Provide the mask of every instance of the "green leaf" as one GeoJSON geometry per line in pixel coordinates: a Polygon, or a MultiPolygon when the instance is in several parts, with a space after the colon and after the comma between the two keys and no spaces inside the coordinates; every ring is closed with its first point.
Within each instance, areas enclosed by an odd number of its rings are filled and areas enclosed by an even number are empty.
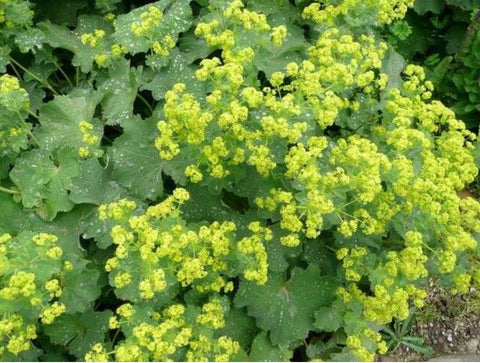
{"type": "Polygon", "coordinates": [[[37,28],[30,28],[27,32],[23,32],[19,34],[15,37],[15,42],[18,47],[22,53],[26,53],[31,51],[35,54],[36,50],[41,48],[45,40],[43,32],[37,28]]]}
{"type": "Polygon", "coordinates": [[[41,18],[45,17],[54,23],[59,24],[76,25],[77,19],[77,13],[80,9],[85,8],[88,4],[88,0],[62,0],[61,7],[56,0],[43,0],[41,1],[35,2],[35,15],[41,18]]]}
{"type": "MultiPolygon", "coordinates": [[[[192,64],[196,60],[200,60],[208,57],[208,55],[212,52],[212,48],[208,46],[206,42],[201,40],[194,34],[194,30],[192,28],[187,32],[182,34],[179,40],[178,48],[181,52],[182,56],[182,61],[186,64],[192,64]]],[[[203,22],[207,22],[212,19],[209,17],[205,19],[203,17],[199,17],[196,21],[203,22]]],[[[173,49],[172,52],[177,52],[177,49],[173,49]]]]}
{"type": "Polygon", "coordinates": [[[299,268],[293,269],[291,280],[284,281],[284,274],[272,274],[265,285],[260,286],[253,282],[242,281],[235,299],[236,307],[247,307],[249,314],[255,318],[259,327],[270,332],[271,342],[278,345],[286,345],[305,338],[313,327],[313,316],[314,312],[331,301],[335,285],[331,278],[320,274],[319,268],[315,265],[310,265],[305,271],[299,268]]]}
{"type": "Polygon", "coordinates": [[[251,361],[258,362],[267,361],[280,362],[289,361],[293,356],[293,352],[285,347],[281,347],[273,345],[268,337],[266,333],[262,332],[256,336],[252,344],[251,349],[249,356],[251,361]]]}
{"type": "Polygon", "coordinates": [[[38,361],[38,357],[42,354],[43,351],[32,344],[30,344],[30,348],[28,350],[20,352],[17,356],[13,354],[8,351],[2,355],[2,360],[6,362],[36,362],[38,361]]]}
{"type": "Polygon", "coordinates": [[[113,36],[115,42],[125,45],[131,53],[147,52],[153,43],[151,39],[162,40],[166,35],[170,35],[175,41],[178,37],[178,34],[189,29],[191,24],[192,11],[189,4],[191,0],[160,0],[135,9],[126,14],[118,16],[114,23],[115,28],[115,32],[113,36]],[[144,36],[139,37],[132,33],[131,27],[134,23],[138,22],[142,13],[148,10],[152,6],[156,7],[165,13],[159,24],[148,37],[144,36]]]}
{"type": "Polygon", "coordinates": [[[134,102],[136,98],[139,85],[140,71],[135,68],[130,68],[130,62],[123,59],[115,63],[110,66],[104,80],[99,79],[99,85],[98,89],[105,95],[102,101],[103,115],[109,125],[123,124],[126,121],[132,119],[134,102]]]}
{"type": "Polygon", "coordinates": [[[97,148],[103,133],[103,129],[101,124],[98,119],[93,118],[96,107],[100,101],[101,97],[101,93],[83,89],[77,89],[67,96],[58,96],[53,100],[41,107],[39,116],[40,126],[35,131],[35,135],[39,141],[43,150],[50,151],[54,151],[67,146],[79,148],[77,147],[88,146],[82,139],[83,135],[78,124],[82,121],[86,121],[92,124],[94,128],[88,133],[98,137],[97,148]]]}
{"type": "Polygon", "coordinates": [[[261,1],[249,0],[247,2],[249,9],[262,13],[268,16],[269,24],[275,26],[279,24],[287,24],[288,26],[293,25],[292,22],[297,21],[301,21],[301,13],[287,0],[265,0],[261,1]]]}
{"type": "Polygon", "coordinates": [[[112,147],[113,169],[113,177],[122,185],[129,189],[133,194],[142,198],[155,199],[162,195],[163,191],[162,170],[163,163],[158,154],[158,152],[154,145],[154,140],[157,134],[156,125],[157,119],[153,117],[149,119],[144,120],[139,117],[133,119],[125,123],[123,135],[116,139],[112,147]]]}
{"type": "MultiPolygon", "coordinates": [[[[28,231],[22,231],[11,244],[7,256],[9,261],[9,265],[8,269],[15,270],[19,270],[27,272],[34,272],[36,281],[39,284],[43,284],[55,274],[60,273],[61,266],[60,262],[49,258],[39,257],[38,253],[38,249],[32,239],[35,233],[28,231]]],[[[11,304],[15,305],[17,303],[7,300],[1,299],[0,302],[6,305],[11,304]]],[[[7,275],[11,272],[15,272],[6,270],[7,275]]]]}
{"type": "MultiPolygon", "coordinates": [[[[303,29],[300,28],[291,24],[288,24],[288,34],[283,43],[279,48],[270,43],[263,45],[256,54],[255,57],[254,62],[258,69],[264,71],[267,77],[269,77],[275,72],[280,71],[284,71],[288,63],[293,62],[301,63],[304,58],[299,54],[309,46],[305,40],[303,29]]],[[[251,41],[251,34],[246,34],[242,41],[246,47],[251,41]]]]}
{"type": "Polygon", "coordinates": [[[77,204],[84,203],[89,203],[98,205],[110,200],[118,199],[119,193],[119,187],[117,183],[111,179],[111,171],[101,166],[98,160],[94,158],[91,158],[84,161],[79,164],[79,176],[72,181],[72,187],[69,197],[71,201],[77,204]]]}
{"type": "Polygon", "coordinates": [[[65,305],[67,309],[67,313],[71,314],[77,312],[82,312],[87,310],[92,306],[92,302],[100,295],[101,289],[97,282],[100,275],[99,271],[93,268],[88,267],[89,261],[81,259],[71,260],[74,269],[66,275],[64,283],[64,289],[59,301],[65,305]]]}
{"type": "MultiPolygon", "coordinates": [[[[26,149],[29,145],[27,130],[30,131],[31,125],[23,121],[23,116],[22,118],[16,113],[0,107],[0,160],[4,166],[2,168],[8,168],[10,164],[20,151],[26,149]],[[23,129],[16,136],[12,135],[11,132],[12,128],[19,129],[23,129]]],[[[2,169],[0,178],[3,178],[5,173],[2,169]]]]}
{"type": "Polygon", "coordinates": [[[15,235],[24,230],[37,230],[37,228],[32,228],[32,226],[41,226],[45,223],[36,214],[30,211],[22,209],[21,204],[15,202],[13,196],[6,194],[0,193],[0,232],[15,235]],[[15,224],[11,222],[15,220],[15,224]]]}
{"type": "Polygon", "coordinates": [[[456,6],[462,9],[467,11],[471,11],[477,9],[480,5],[480,0],[446,0],[446,4],[456,6]]]}
{"type": "Polygon", "coordinates": [[[451,65],[453,61],[453,57],[449,56],[444,58],[435,66],[432,73],[429,78],[436,84],[442,82],[447,75],[450,70],[451,65]]]}
{"type": "Polygon", "coordinates": [[[315,239],[317,240],[310,240],[303,245],[304,251],[302,257],[308,264],[313,263],[317,264],[320,268],[322,274],[334,276],[336,273],[339,262],[336,258],[334,253],[327,248],[323,239],[321,240],[315,239]]]}
{"type": "Polygon", "coordinates": [[[103,17],[91,15],[80,15],[78,18],[78,26],[73,32],[64,26],[59,26],[48,21],[37,24],[38,28],[42,30],[45,36],[46,43],[55,48],[62,48],[68,50],[74,54],[72,64],[81,68],[82,72],[87,73],[92,70],[95,55],[103,49],[103,43],[97,48],[92,48],[90,45],[81,43],[81,35],[85,33],[90,33],[97,29],[102,29],[110,31],[111,26],[103,17]]]}
{"type": "MultiPolygon", "coordinates": [[[[445,1],[443,0],[416,0],[413,8],[419,15],[423,15],[429,11],[435,14],[440,14],[445,6],[445,1]]],[[[465,0],[460,0],[463,1],[465,0]]]]}
{"type": "Polygon", "coordinates": [[[163,99],[166,92],[172,88],[175,83],[184,83],[188,86],[186,92],[191,93],[196,97],[199,98],[204,96],[206,92],[205,82],[199,82],[195,77],[195,67],[190,65],[187,58],[185,58],[186,54],[174,49],[171,53],[169,64],[163,68],[161,72],[157,72],[151,81],[142,87],[142,90],[150,90],[154,98],[157,100],[163,99]]]}
{"type": "Polygon", "coordinates": [[[190,194],[190,198],[181,208],[184,218],[192,222],[203,221],[227,220],[230,216],[231,210],[226,208],[222,203],[220,196],[210,192],[207,187],[196,184],[192,184],[187,187],[190,194]]]}
{"type": "Polygon", "coordinates": [[[38,150],[33,150],[22,154],[16,161],[15,165],[10,174],[12,180],[20,190],[23,205],[28,208],[37,207],[37,212],[42,217],[49,220],[53,219],[59,211],[70,211],[74,204],[68,199],[68,194],[67,190],[71,188],[71,179],[76,176],[78,172],[76,156],[73,150],[67,149],[58,153],[58,165],[54,163],[49,154],[38,150]]]}
{"type": "Polygon", "coordinates": [[[329,358],[332,354],[337,353],[341,350],[341,347],[345,345],[346,337],[344,332],[341,330],[333,334],[331,338],[326,341],[322,340],[320,336],[317,336],[310,340],[308,345],[306,349],[306,353],[308,357],[312,360],[329,360],[329,358]]]}
{"type": "Polygon", "coordinates": [[[383,61],[382,70],[383,73],[387,74],[388,78],[388,84],[384,92],[389,92],[387,91],[393,88],[397,88],[401,86],[402,82],[401,74],[405,66],[405,61],[403,57],[395,51],[393,47],[389,47],[387,52],[383,61]]]}
{"type": "Polygon", "coordinates": [[[119,2],[120,4],[121,0],[95,0],[95,7],[105,12],[110,12],[116,8],[119,2]]]}
{"type": "Polygon", "coordinates": [[[243,349],[247,350],[249,346],[250,346],[255,335],[258,330],[255,325],[255,320],[251,317],[247,315],[246,309],[240,309],[232,308],[228,313],[225,319],[226,326],[218,333],[227,336],[240,343],[243,349]]]}
{"type": "Polygon", "coordinates": [[[5,194],[0,194],[0,232],[16,235],[23,231],[30,231],[51,233],[56,235],[59,239],[58,244],[66,254],[71,253],[78,254],[81,250],[79,243],[79,236],[83,231],[84,227],[84,218],[92,212],[92,207],[85,205],[77,206],[68,213],[63,213],[57,216],[53,222],[47,222],[39,218],[37,214],[30,210],[22,208],[21,204],[15,202],[12,196],[5,194]]]}
{"type": "Polygon", "coordinates": [[[455,23],[449,28],[448,32],[444,36],[447,41],[446,49],[448,54],[453,54],[458,53],[461,51],[465,41],[466,32],[465,25],[461,23],[455,23]]]}
{"type": "Polygon", "coordinates": [[[0,72],[2,73],[6,72],[6,67],[9,63],[10,62],[9,57],[11,51],[10,47],[7,46],[3,44],[1,45],[0,46],[0,72]]]}
{"type": "Polygon", "coordinates": [[[343,322],[343,318],[340,312],[336,306],[334,305],[327,307],[322,307],[314,313],[315,321],[314,325],[322,331],[329,332],[333,332],[337,330],[341,327],[343,322]]]}
{"type": "Polygon", "coordinates": [[[79,242],[79,236],[83,233],[85,226],[85,217],[92,213],[93,206],[89,205],[77,205],[67,213],[59,213],[55,219],[51,222],[43,222],[44,224],[38,227],[32,227],[32,230],[51,233],[57,235],[59,239],[58,244],[63,250],[65,254],[73,253],[74,254],[79,254],[83,250],[79,242]]]}
{"type": "Polygon", "coordinates": [[[105,336],[108,331],[109,319],[113,314],[109,311],[96,312],[90,309],[83,313],[69,314],[65,314],[56,319],[51,325],[45,326],[45,332],[53,343],[58,345],[67,346],[70,353],[74,355],[80,360],[84,360],[85,355],[95,343],[103,343],[105,340],[105,336]]]}

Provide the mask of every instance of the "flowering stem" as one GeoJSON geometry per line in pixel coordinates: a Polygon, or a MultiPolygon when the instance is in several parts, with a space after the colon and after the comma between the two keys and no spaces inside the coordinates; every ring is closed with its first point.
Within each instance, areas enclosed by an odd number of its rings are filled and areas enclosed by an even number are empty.
{"type": "Polygon", "coordinates": [[[6,188],[5,188],[1,186],[0,187],[0,192],[6,193],[9,194],[20,194],[21,192],[19,191],[6,188]]]}
{"type": "Polygon", "coordinates": [[[16,65],[26,73],[28,74],[39,82],[43,84],[45,86],[56,95],[58,96],[59,95],[57,91],[48,83],[48,81],[40,79],[40,78],[31,72],[27,69],[21,64],[17,61],[11,57],[9,57],[10,61],[16,65]]]}
{"type": "Polygon", "coordinates": [[[30,115],[36,119],[38,120],[39,118],[39,116],[37,115],[29,109],[27,107],[26,109],[29,114],[30,115]]]}
{"type": "Polygon", "coordinates": [[[21,126],[24,130],[31,138],[35,143],[36,145],[40,147],[40,144],[38,140],[34,135],[29,128],[25,127],[25,123],[21,114],[20,115],[20,111],[17,110],[17,114],[19,117],[21,121],[21,126]]]}
{"type": "Polygon", "coordinates": [[[79,78],[80,74],[79,67],[76,67],[76,71],[75,78],[76,86],[78,86],[79,82],[79,78]]]}
{"type": "Polygon", "coordinates": [[[53,63],[57,68],[63,76],[67,81],[72,89],[73,88],[74,88],[73,84],[70,79],[60,66],[53,60],[53,63]]]}
{"type": "Polygon", "coordinates": [[[146,105],[149,110],[150,110],[151,114],[153,114],[153,109],[147,100],[142,96],[138,93],[137,92],[137,97],[146,105]]]}

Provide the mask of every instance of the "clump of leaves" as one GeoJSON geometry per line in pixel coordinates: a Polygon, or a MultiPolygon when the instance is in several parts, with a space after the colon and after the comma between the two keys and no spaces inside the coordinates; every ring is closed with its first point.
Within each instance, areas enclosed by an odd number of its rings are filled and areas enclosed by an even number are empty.
{"type": "Polygon", "coordinates": [[[135,1],[100,0],[88,1],[67,0],[59,7],[48,1],[7,0],[0,3],[0,356],[2,360],[174,361],[323,359],[328,360],[373,360],[376,353],[384,353],[390,348],[381,333],[395,320],[391,344],[418,344],[405,335],[413,307],[424,306],[426,280],[435,275],[457,293],[480,284],[477,263],[468,257],[478,253],[480,203],[458,194],[477,177],[475,137],[445,104],[431,99],[434,86],[421,67],[408,63],[383,37],[390,31],[398,48],[415,34],[403,19],[412,0],[296,1],[183,0],[135,1]]]}

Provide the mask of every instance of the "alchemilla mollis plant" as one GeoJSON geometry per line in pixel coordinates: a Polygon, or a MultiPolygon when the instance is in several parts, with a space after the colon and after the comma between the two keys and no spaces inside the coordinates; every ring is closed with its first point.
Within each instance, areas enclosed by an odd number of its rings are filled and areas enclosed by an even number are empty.
{"type": "Polygon", "coordinates": [[[56,10],[42,1],[4,0],[0,2],[0,357],[2,361],[62,360],[67,361],[170,361],[291,360],[294,353],[302,360],[371,361],[388,350],[380,332],[391,323],[405,320],[425,303],[427,279],[434,277],[456,294],[480,285],[479,255],[480,203],[458,193],[477,177],[476,137],[450,109],[432,98],[433,86],[420,65],[407,64],[381,36],[387,26],[402,20],[414,0],[328,0],[324,1],[250,0],[163,0],[139,4],[119,0],[69,1],[56,10]]]}

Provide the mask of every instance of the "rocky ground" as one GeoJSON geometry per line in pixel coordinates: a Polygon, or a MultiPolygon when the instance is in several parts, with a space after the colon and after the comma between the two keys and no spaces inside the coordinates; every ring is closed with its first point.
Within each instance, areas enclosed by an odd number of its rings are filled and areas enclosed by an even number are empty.
{"type": "Polygon", "coordinates": [[[453,296],[447,291],[438,287],[435,283],[431,281],[426,306],[418,313],[409,335],[423,337],[426,345],[433,348],[433,353],[429,355],[423,355],[404,345],[400,345],[388,355],[379,357],[378,361],[480,361],[480,298],[478,292],[473,289],[468,294],[453,296]]]}

